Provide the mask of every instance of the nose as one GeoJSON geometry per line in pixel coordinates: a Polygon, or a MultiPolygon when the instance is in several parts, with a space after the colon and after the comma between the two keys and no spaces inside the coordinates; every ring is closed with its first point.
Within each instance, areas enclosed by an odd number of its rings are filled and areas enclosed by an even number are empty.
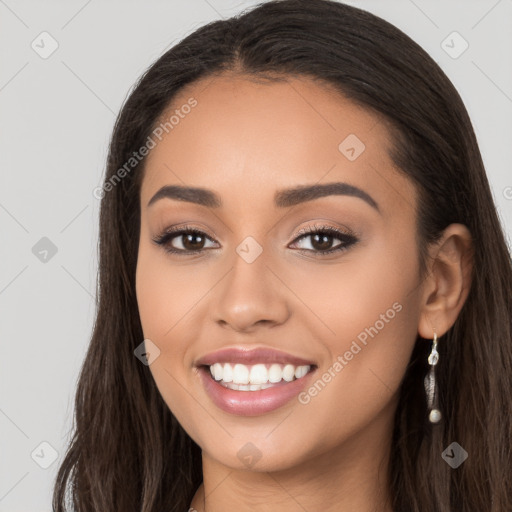
{"type": "Polygon", "coordinates": [[[218,288],[217,294],[213,300],[214,306],[214,321],[224,328],[230,328],[237,332],[252,332],[260,326],[272,327],[285,323],[290,316],[290,310],[287,295],[287,288],[267,265],[265,259],[262,255],[250,264],[237,255],[232,268],[225,277],[218,288]]]}

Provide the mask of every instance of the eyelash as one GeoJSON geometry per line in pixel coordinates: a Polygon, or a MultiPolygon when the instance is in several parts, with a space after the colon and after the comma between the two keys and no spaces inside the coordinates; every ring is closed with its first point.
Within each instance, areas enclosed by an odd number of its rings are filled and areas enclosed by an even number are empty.
{"type": "MultiPolygon", "coordinates": [[[[313,253],[322,257],[337,252],[342,252],[346,250],[359,241],[353,234],[344,232],[332,226],[315,226],[314,227],[308,226],[299,231],[293,242],[297,242],[300,239],[316,234],[322,234],[338,238],[342,243],[331,249],[324,251],[317,251],[309,249],[297,249],[301,253],[313,253]]],[[[170,228],[157,237],[153,239],[153,242],[163,247],[166,252],[180,256],[185,256],[199,254],[206,249],[190,250],[185,250],[172,248],[170,243],[173,239],[182,235],[189,234],[205,237],[211,239],[206,233],[190,226],[183,226],[176,228],[170,228]]]]}

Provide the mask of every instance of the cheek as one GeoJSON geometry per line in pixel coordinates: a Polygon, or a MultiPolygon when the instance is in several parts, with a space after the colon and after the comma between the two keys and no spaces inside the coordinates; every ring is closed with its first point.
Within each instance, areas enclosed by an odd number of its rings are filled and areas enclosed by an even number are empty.
{"type": "MultiPolygon", "coordinates": [[[[417,265],[413,247],[400,246],[399,248],[376,244],[375,250],[362,252],[345,259],[335,272],[331,269],[319,270],[312,276],[303,276],[299,291],[321,319],[325,330],[316,319],[316,329],[323,332],[322,340],[329,356],[317,379],[300,398],[311,419],[303,428],[310,429],[310,434],[328,425],[332,425],[331,438],[342,438],[360,429],[362,425],[368,424],[395,398],[416,340],[419,311],[419,296],[414,291],[417,284],[417,265]]],[[[311,321],[309,329],[313,329],[315,322],[311,321]]],[[[324,443],[330,437],[326,435],[324,443]]]]}
{"type": "Polygon", "coordinates": [[[302,303],[297,302],[297,311],[303,319],[309,323],[308,330],[317,333],[329,349],[332,357],[349,349],[351,341],[358,337],[363,342],[372,336],[367,329],[382,339],[405,328],[414,331],[417,317],[409,313],[417,308],[417,297],[412,293],[419,284],[417,278],[418,267],[413,237],[401,240],[388,234],[375,234],[367,245],[361,245],[353,251],[348,251],[336,261],[315,264],[310,262],[280,267],[279,272],[284,282],[288,283],[302,303]],[[389,239],[399,241],[390,244],[389,239]]]}
{"type": "Polygon", "coordinates": [[[139,313],[145,337],[162,340],[172,339],[174,332],[179,330],[178,324],[183,321],[193,305],[198,302],[204,292],[198,282],[194,281],[194,274],[189,267],[185,267],[172,263],[168,259],[164,249],[156,249],[141,243],[138,258],[136,276],[136,290],[139,313]]]}
{"type": "Polygon", "coordinates": [[[160,351],[159,355],[148,367],[160,395],[173,414],[183,417],[182,410],[186,408],[184,397],[179,383],[183,381],[182,355],[178,353],[179,347],[172,343],[171,331],[168,335],[164,334],[171,329],[175,322],[173,320],[178,303],[172,288],[167,285],[165,274],[161,273],[158,265],[146,260],[143,250],[139,254],[136,278],[136,289],[139,313],[144,336],[156,345],[160,351]]]}
{"type": "Polygon", "coordinates": [[[160,354],[149,367],[156,385],[164,401],[185,429],[194,437],[196,429],[193,419],[201,416],[202,409],[195,409],[196,404],[187,391],[187,383],[190,379],[191,356],[188,350],[196,334],[197,324],[195,316],[198,305],[208,289],[208,284],[201,280],[201,275],[187,267],[176,263],[171,264],[163,250],[157,250],[141,242],[139,250],[136,274],[136,292],[140,319],[145,339],[150,339],[160,349],[160,354]]]}
{"type": "Polygon", "coordinates": [[[322,450],[350,438],[374,423],[376,418],[392,414],[392,408],[413,349],[417,334],[416,304],[405,295],[387,297],[386,290],[375,290],[382,293],[383,300],[380,307],[376,304],[366,310],[362,317],[356,318],[341,316],[335,326],[337,333],[336,339],[328,344],[331,358],[321,370],[316,379],[299,398],[303,411],[302,416],[309,420],[301,423],[301,435],[308,439],[320,431],[324,432],[316,449],[322,450]]]}

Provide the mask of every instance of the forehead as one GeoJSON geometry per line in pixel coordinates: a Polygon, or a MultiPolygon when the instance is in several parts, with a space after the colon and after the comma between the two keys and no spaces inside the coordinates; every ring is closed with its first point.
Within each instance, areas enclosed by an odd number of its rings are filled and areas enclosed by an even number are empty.
{"type": "Polygon", "coordinates": [[[413,194],[412,185],[394,169],[388,153],[391,145],[390,135],[382,118],[355,104],[326,84],[304,78],[288,78],[284,81],[256,81],[244,76],[221,75],[191,84],[178,94],[157,124],[159,137],[152,136],[156,144],[147,157],[140,198],[146,205],[153,193],[164,185],[175,184],[212,188],[229,201],[236,201],[239,206],[252,201],[273,200],[273,191],[294,185],[342,181],[364,189],[385,202],[395,202],[413,194]]]}

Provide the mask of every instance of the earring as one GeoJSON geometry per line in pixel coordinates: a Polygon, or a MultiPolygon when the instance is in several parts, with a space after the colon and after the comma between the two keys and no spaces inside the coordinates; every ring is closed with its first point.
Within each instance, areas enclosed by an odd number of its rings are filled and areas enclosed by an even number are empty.
{"type": "Polygon", "coordinates": [[[424,380],[424,384],[427,397],[427,404],[429,411],[429,421],[434,424],[439,422],[442,416],[438,406],[438,396],[435,377],[435,367],[439,360],[439,354],[437,350],[437,335],[434,331],[434,337],[432,341],[432,347],[431,352],[428,358],[428,364],[430,365],[430,369],[424,380]]]}

